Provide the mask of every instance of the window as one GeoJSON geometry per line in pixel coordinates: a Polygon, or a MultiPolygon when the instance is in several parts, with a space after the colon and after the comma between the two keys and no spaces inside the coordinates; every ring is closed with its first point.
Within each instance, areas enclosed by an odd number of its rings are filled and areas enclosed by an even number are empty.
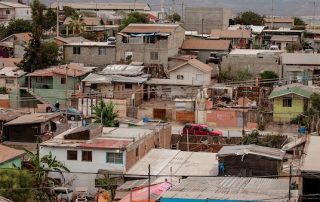
{"type": "Polygon", "coordinates": [[[125,85],[125,89],[132,89],[132,84],[130,84],[126,83],[125,85]]]}
{"type": "Polygon", "coordinates": [[[150,59],[153,60],[158,60],[158,52],[151,52],[150,55],[150,59]]]}
{"type": "Polygon", "coordinates": [[[106,48],[104,47],[99,47],[98,51],[99,53],[97,54],[102,55],[106,55],[106,48]]]}
{"type": "Polygon", "coordinates": [[[92,161],[92,151],[82,151],[82,161],[92,161]]]}
{"type": "Polygon", "coordinates": [[[292,107],[292,97],[283,97],[283,107],[292,107]]]}
{"type": "Polygon", "coordinates": [[[180,80],[184,80],[184,76],[182,75],[177,75],[177,79],[180,80]]]}
{"type": "Polygon", "coordinates": [[[80,47],[73,47],[73,54],[81,54],[80,47]]]}
{"type": "Polygon", "coordinates": [[[10,14],[10,10],[6,10],[6,14],[9,15],[10,14]]]}
{"type": "Polygon", "coordinates": [[[140,156],[139,155],[139,148],[140,147],[136,148],[136,157],[140,156]]]}
{"type": "Polygon", "coordinates": [[[67,160],[77,160],[77,151],[75,150],[67,150],[67,160]]]}
{"type": "Polygon", "coordinates": [[[12,79],[6,79],[6,84],[14,84],[14,80],[12,79]]]}
{"type": "Polygon", "coordinates": [[[66,78],[61,78],[61,84],[66,84],[66,78]]]}
{"type": "Polygon", "coordinates": [[[123,153],[119,153],[107,152],[106,155],[106,162],[109,163],[119,164],[123,164],[123,153]]]}

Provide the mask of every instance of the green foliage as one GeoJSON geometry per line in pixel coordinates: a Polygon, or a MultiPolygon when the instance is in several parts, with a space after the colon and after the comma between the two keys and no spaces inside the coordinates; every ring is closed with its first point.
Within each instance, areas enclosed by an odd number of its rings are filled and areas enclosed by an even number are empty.
{"type": "Polygon", "coordinates": [[[42,55],[43,65],[45,67],[56,65],[57,65],[59,61],[58,60],[58,54],[59,48],[57,44],[55,42],[51,41],[49,42],[43,42],[40,47],[42,55]]]}
{"type": "Polygon", "coordinates": [[[173,13],[173,14],[168,16],[168,20],[170,20],[172,22],[180,22],[181,18],[181,16],[177,13],[173,13]]]}
{"type": "Polygon", "coordinates": [[[241,144],[245,145],[254,144],[258,144],[259,142],[259,131],[255,130],[253,130],[250,134],[246,134],[242,139],[242,140],[241,144]]]}
{"type": "Polygon", "coordinates": [[[24,189],[22,188],[27,188],[34,187],[34,180],[33,176],[26,171],[21,170],[17,169],[0,169],[0,195],[13,201],[27,201],[27,200],[32,198],[33,194],[33,190],[29,189],[24,189]]]}
{"type": "Polygon", "coordinates": [[[44,25],[43,23],[44,27],[43,26],[44,30],[48,30],[54,26],[56,26],[57,22],[57,17],[56,13],[53,9],[49,8],[46,13],[44,17],[45,17],[44,20],[44,25]]]}
{"type": "Polygon", "coordinates": [[[133,12],[129,13],[124,19],[123,18],[119,27],[119,31],[120,31],[130,24],[133,23],[148,23],[148,18],[146,14],[137,12],[133,12]]]}
{"type": "Polygon", "coordinates": [[[237,71],[235,79],[237,81],[245,81],[250,80],[254,77],[253,76],[248,69],[244,69],[246,70],[241,70],[237,71]]]}
{"type": "Polygon", "coordinates": [[[288,44],[286,47],[287,52],[290,53],[294,53],[294,51],[298,51],[303,47],[299,44],[295,43],[291,44],[288,44]]]}
{"type": "Polygon", "coordinates": [[[283,144],[287,137],[286,136],[278,135],[266,135],[260,136],[259,131],[257,130],[253,130],[250,134],[246,134],[242,139],[241,144],[246,145],[254,144],[256,145],[268,147],[277,148],[281,148],[283,144]]]}
{"type": "Polygon", "coordinates": [[[314,93],[310,96],[311,106],[312,104],[312,109],[313,109],[319,112],[320,110],[320,94],[318,93],[314,93]]]}
{"type": "Polygon", "coordinates": [[[259,74],[262,80],[262,81],[262,84],[260,85],[265,86],[273,86],[273,85],[279,77],[278,74],[273,71],[265,71],[259,74]],[[265,83],[263,83],[264,81],[263,80],[268,80],[264,82],[267,82],[265,83]]]}
{"type": "Polygon", "coordinates": [[[101,123],[101,117],[102,119],[102,125],[105,127],[114,127],[118,125],[118,121],[116,119],[118,115],[117,116],[117,112],[114,112],[114,105],[111,101],[106,104],[102,99],[97,105],[92,106],[93,112],[93,113],[95,116],[95,122],[97,123],[101,123]]]}
{"type": "Polygon", "coordinates": [[[96,41],[97,40],[97,36],[95,32],[83,32],[81,35],[82,37],[91,41],[96,41]]]}
{"type": "Polygon", "coordinates": [[[294,25],[297,26],[302,26],[306,25],[306,24],[302,19],[298,17],[294,17],[294,25]]]}
{"type": "Polygon", "coordinates": [[[16,19],[18,20],[11,21],[5,29],[5,37],[9,36],[16,33],[29,32],[33,31],[32,30],[32,26],[30,22],[20,19],[16,19]]]}
{"type": "Polygon", "coordinates": [[[65,17],[68,17],[73,15],[76,11],[76,10],[71,7],[65,6],[63,6],[63,10],[65,17]]]}
{"type": "Polygon", "coordinates": [[[228,80],[232,80],[233,78],[230,71],[226,70],[227,71],[222,71],[220,72],[220,76],[221,82],[228,81],[228,80]]]}
{"type": "Polygon", "coordinates": [[[7,90],[6,87],[0,87],[0,94],[7,94],[7,90]]]}
{"type": "Polygon", "coordinates": [[[71,19],[70,26],[72,29],[73,35],[77,35],[81,33],[82,31],[82,27],[85,25],[83,17],[84,17],[81,13],[76,11],[76,12],[73,13],[70,17],[71,19]]]}
{"type": "Polygon", "coordinates": [[[249,25],[263,25],[264,19],[264,17],[252,11],[246,11],[241,13],[240,13],[234,20],[236,24],[249,25]]]}

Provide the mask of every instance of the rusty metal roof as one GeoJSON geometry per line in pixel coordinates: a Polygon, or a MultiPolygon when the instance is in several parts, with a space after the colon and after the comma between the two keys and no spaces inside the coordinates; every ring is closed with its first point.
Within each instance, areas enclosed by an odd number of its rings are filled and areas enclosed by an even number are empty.
{"type": "Polygon", "coordinates": [[[205,50],[222,51],[228,51],[230,47],[230,40],[209,40],[191,39],[185,39],[183,43],[181,49],[186,50],[205,50]]]}
{"type": "Polygon", "coordinates": [[[251,30],[212,30],[211,33],[211,37],[222,38],[232,39],[235,38],[251,38],[251,30]]]}
{"type": "Polygon", "coordinates": [[[124,33],[169,33],[171,34],[175,32],[175,30],[180,26],[177,24],[129,24],[128,26],[124,28],[121,32],[124,33]]]}

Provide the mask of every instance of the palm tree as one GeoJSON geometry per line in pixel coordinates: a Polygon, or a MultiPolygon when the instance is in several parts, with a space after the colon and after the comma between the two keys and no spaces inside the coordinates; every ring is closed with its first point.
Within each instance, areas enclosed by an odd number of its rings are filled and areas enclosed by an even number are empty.
{"type": "Polygon", "coordinates": [[[74,12],[70,17],[71,18],[70,25],[72,27],[72,31],[73,35],[78,34],[80,34],[82,32],[82,28],[85,24],[84,21],[83,16],[82,14],[78,12],[74,12]]]}
{"type": "Polygon", "coordinates": [[[106,104],[103,100],[99,100],[101,101],[96,105],[92,106],[93,110],[93,114],[95,115],[95,122],[98,123],[103,123],[101,124],[105,127],[114,127],[118,125],[118,120],[115,119],[119,116],[118,115],[117,112],[114,112],[114,105],[111,101],[106,104]]]}

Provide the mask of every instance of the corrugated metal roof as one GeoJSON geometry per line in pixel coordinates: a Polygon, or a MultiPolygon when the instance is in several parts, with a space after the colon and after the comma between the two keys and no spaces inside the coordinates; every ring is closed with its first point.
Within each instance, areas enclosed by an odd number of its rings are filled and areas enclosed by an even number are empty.
{"type": "Polygon", "coordinates": [[[251,30],[212,30],[211,33],[211,37],[224,38],[230,39],[237,38],[251,38],[251,30]]]}
{"type": "Polygon", "coordinates": [[[151,175],[171,175],[170,168],[172,168],[172,175],[181,176],[204,176],[202,175],[214,176],[218,175],[218,162],[216,159],[216,153],[196,152],[187,152],[178,150],[160,149],[152,149],[139,161],[127,172],[127,174],[134,175],[148,175],[148,166],[150,163],[151,169],[151,175]]]}
{"type": "Polygon", "coordinates": [[[255,178],[226,177],[213,177],[209,178],[201,177],[190,177],[185,179],[178,185],[173,187],[169,190],[161,195],[161,198],[168,198],[191,199],[204,199],[239,200],[263,200],[274,199],[270,201],[279,201],[279,199],[284,200],[288,197],[288,187],[289,179],[277,179],[255,178]]]}
{"type": "Polygon", "coordinates": [[[269,97],[269,99],[273,99],[277,97],[283,96],[291,94],[295,94],[306,98],[310,98],[310,96],[314,93],[319,93],[320,91],[320,87],[314,86],[309,86],[303,85],[299,83],[295,83],[291,84],[275,88],[272,92],[269,97]]]}
{"type": "Polygon", "coordinates": [[[302,165],[300,169],[301,171],[306,172],[320,172],[320,163],[319,159],[320,147],[319,148],[320,142],[320,137],[318,136],[308,136],[307,143],[306,143],[304,155],[302,157],[302,165]]]}
{"type": "Polygon", "coordinates": [[[62,115],[61,113],[37,113],[35,114],[31,114],[23,115],[11,121],[4,124],[5,126],[12,125],[16,125],[23,124],[23,125],[27,124],[40,123],[45,122],[62,115]]]}
{"type": "Polygon", "coordinates": [[[250,154],[254,155],[267,157],[279,160],[281,160],[284,158],[285,152],[279,149],[274,148],[266,147],[255,145],[237,145],[235,146],[223,146],[221,150],[217,153],[217,157],[231,156],[234,155],[238,156],[239,155],[245,155],[250,154]]]}
{"type": "Polygon", "coordinates": [[[121,64],[123,65],[109,65],[104,68],[103,71],[99,72],[99,74],[115,75],[132,76],[140,75],[144,73],[143,71],[144,67],[144,66],[129,65],[125,65],[121,64]]]}
{"type": "Polygon", "coordinates": [[[171,34],[175,32],[175,30],[181,25],[175,24],[130,24],[122,30],[121,33],[169,33],[171,34]]]}
{"type": "Polygon", "coordinates": [[[202,82],[196,81],[179,80],[175,79],[158,79],[152,78],[145,83],[147,84],[152,85],[166,85],[183,86],[202,86],[203,84],[202,82]]]}
{"type": "Polygon", "coordinates": [[[82,80],[82,82],[95,83],[95,84],[104,83],[110,83],[108,84],[115,83],[120,83],[118,82],[125,83],[138,83],[140,84],[146,82],[148,79],[148,77],[142,76],[129,77],[125,76],[117,75],[105,75],[94,73],[92,73],[90,74],[82,80]]]}
{"type": "Polygon", "coordinates": [[[229,40],[209,40],[191,39],[185,39],[183,43],[181,49],[188,50],[210,50],[223,51],[227,51],[229,50],[231,41],[229,40]]]}
{"type": "Polygon", "coordinates": [[[20,77],[26,74],[28,74],[22,70],[18,67],[5,67],[1,69],[0,70],[0,77],[20,77]]]}

